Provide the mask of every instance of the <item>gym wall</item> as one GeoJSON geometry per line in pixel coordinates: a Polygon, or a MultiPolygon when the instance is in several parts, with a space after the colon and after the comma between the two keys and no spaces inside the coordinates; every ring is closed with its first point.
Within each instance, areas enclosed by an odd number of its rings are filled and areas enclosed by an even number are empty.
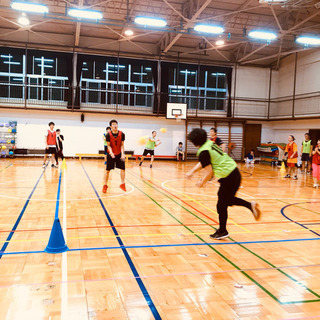
{"type": "Polygon", "coordinates": [[[77,153],[92,153],[96,154],[99,150],[103,150],[103,134],[111,119],[116,119],[119,123],[119,129],[123,131],[126,135],[125,150],[132,150],[136,154],[142,154],[144,147],[137,143],[138,138],[142,136],[149,135],[155,129],[158,133],[158,137],[163,142],[160,146],[156,148],[156,154],[161,155],[174,155],[176,147],[179,141],[185,142],[185,121],[168,120],[163,117],[159,118],[151,117],[120,115],[100,114],[86,113],[83,124],[80,120],[81,113],[77,112],[73,113],[69,112],[22,110],[14,110],[2,109],[0,117],[2,121],[16,120],[18,122],[17,135],[17,148],[41,149],[45,149],[44,136],[48,128],[48,124],[51,120],[56,124],[55,129],[60,129],[65,138],[64,149],[65,156],[73,156],[77,153]],[[167,128],[167,133],[160,133],[159,128],[167,128]]]}

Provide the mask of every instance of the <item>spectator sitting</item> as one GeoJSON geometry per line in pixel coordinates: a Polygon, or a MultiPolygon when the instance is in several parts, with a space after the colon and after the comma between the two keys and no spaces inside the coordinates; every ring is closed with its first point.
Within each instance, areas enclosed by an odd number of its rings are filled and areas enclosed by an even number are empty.
{"type": "Polygon", "coordinates": [[[178,160],[179,162],[181,158],[183,162],[185,158],[185,148],[183,147],[183,143],[181,142],[180,141],[176,149],[177,162],[178,160]]]}
{"type": "Polygon", "coordinates": [[[245,159],[245,162],[248,164],[254,164],[255,159],[254,150],[252,149],[251,148],[250,153],[248,153],[245,159]]]}

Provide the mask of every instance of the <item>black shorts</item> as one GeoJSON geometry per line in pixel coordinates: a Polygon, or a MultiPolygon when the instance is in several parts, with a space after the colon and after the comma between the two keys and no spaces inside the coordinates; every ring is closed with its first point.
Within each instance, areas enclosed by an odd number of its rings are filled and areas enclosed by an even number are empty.
{"type": "Polygon", "coordinates": [[[125,170],[125,162],[121,160],[121,154],[115,156],[115,158],[112,158],[108,153],[107,158],[107,163],[106,170],[109,171],[114,169],[115,167],[122,170],[125,170]]]}
{"type": "Polygon", "coordinates": [[[146,155],[150,154],[150,156],[154,156],[154,150],[144,149],[143,156],[148,156],[146,155]]]}
{"type": "Polygon", "coordinates": [[[106,156],[108,153],[108,146],[104,146],[104,152],[106,156]]]}
{"type": "Polygon", "coordinates": [[[56,154],[56,147],[50,147],[47,149],[46,147],[45,152],[47,154],[56,154]]]}
{"type": "Polygon", "coordinates": [[[310,156],[308,153],[302,153],[301,160],[302,161],[311,161],[310,156]]]}

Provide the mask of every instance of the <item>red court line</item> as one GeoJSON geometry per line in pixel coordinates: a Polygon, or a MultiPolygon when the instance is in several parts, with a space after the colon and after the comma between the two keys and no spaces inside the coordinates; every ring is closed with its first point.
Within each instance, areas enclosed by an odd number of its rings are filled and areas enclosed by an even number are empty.
{"type": "MultiPolygon", "coordinates": [[[[173,194],[161,186],[158,185],[149,179],[147,180],[143,178],[139,177],[142,180],[147,181],[151,183],[157,187],[158,188],[169,194],[177,199],[191,208],[200,214],[204,216],[208,219],[214,222],[215,222],[216,225],[219,225],[219,223],[215,220],[210,217],[194,207],[188,203],[177,196],[173,194]]],[[[137,176],[137,174],[133,173],[134,174],[137,176]]]]}
{"type": "MultiPolygon", "coordinates": [[[[114,227],[121,228],[129,228],[150,227],[181,227],[181,224],[147,224],[143,225],[118,225],[114,227]]],[[[290,223],[294,223],[290,221],[266,221],[268,222],[264,222],[256,223],[258,222],[242,223],[237,223],[240,225],[252,225],[250,224],[258,225],[273,224],[290,223]]],[[[17,232],[24,232],[51,231],[51,227],[46,229],[34,229],[12,230],[0,230],[0,233],[17,232]]],[[[97,226],[93,226],[75,227],[71,227],[67,228],[67,230],[71,230],[92,229],[107,228],[111,228],[111,226],[109,225],[101,225],[97,226]]],[[[185,226],[204,226],[203,223],[195,223],[193,224],[185,224],[185,226]]],[[[301,223],[312,222],[320,222],[320,220],[305,220],[303,221],[297,221],[301,223]]],[[[208,223],[209,226],[217,225],[217,223],[211,224],[208,223]]]]}

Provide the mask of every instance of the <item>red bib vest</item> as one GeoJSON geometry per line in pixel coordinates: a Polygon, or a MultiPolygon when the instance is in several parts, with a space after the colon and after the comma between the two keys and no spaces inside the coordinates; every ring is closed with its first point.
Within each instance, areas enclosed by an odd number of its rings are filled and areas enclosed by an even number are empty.
{"type": "Polygon", "coordinates": [[[56,134],[55,130],[54,132],[51,132],[49,129],[48,132],[47,139],[47,143],[48,145],[52,145],[56,146],[56,134]]]}
{"type": "Polygon", "coordinates": [[[122,132],[120,131],[118,131],[118,136],[115,138],[112,133],[112,132],[109,133],[110,137],[110,145],[112,149],[114,155],[119,155],[121,152],[122,134],[122,132]]]}

